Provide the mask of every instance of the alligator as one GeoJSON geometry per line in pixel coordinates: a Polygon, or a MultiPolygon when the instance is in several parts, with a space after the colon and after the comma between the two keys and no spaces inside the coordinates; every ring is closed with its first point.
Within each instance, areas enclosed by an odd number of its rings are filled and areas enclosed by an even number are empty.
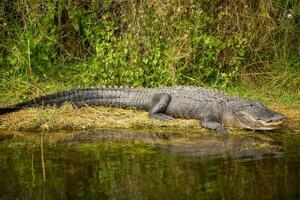
{"type": "Polygon", "coordinates": [[[284,123],[286,116],[276,112],[272,111],[257,101],[237,98],[239,97],[230,96],[215,89],[189,86],[176,86],[178,87],[154,88],[133,88],[113,87],[74,89],[55,93],[43,96],[27,101],[6,107],[0,109],[0,115],[17,111],[21,109],[29,107],[52,106],[58,107],[62,105],[66,102],[69,102],[76,106],[109,106],[127,108],[125,107],[140,109],[148,111],[149,117],[160,120],[168,121],[174,118],[195,119],[199,119],[202,127],[224,133],[228,133],[227,127],[236,127],[244,129],[257,130],[270,130],[278,128],[284,123]]]}

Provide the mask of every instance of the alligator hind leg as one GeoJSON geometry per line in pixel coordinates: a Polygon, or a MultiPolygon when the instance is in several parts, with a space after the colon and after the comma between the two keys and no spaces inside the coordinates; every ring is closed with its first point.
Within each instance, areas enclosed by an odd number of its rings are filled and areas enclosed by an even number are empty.
{"type": "Polygon", "coordinates": [[[165,93],[155,94],[154,96],[151,103],[152,103],[152,107],[149,110],[149,117],[160,120],[164,121],[168,121],[173,119],[172,117],[163,113],[167,107],[171,99],[171,96],[168,94],[165,93]]]}

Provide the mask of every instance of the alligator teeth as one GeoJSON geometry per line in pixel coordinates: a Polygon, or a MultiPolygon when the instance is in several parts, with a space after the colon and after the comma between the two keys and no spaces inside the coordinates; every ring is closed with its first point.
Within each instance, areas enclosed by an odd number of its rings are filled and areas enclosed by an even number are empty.
{"type": "Polygon", "coordinates": [[[254,130],[270,130],[277,129],[280,127],[278,126],[249,126],[245,124],[241,121],[239,119],[239,122],[242,126],[243,127],[247,129],[254,130]]]}
{"type": "Polygon", "coordinates": [[[279,121],[269,122],[269,123],[259,120],[259,122],[267,126],[276,126],[280,125],[284,123],[283,121],[279,121]]]}

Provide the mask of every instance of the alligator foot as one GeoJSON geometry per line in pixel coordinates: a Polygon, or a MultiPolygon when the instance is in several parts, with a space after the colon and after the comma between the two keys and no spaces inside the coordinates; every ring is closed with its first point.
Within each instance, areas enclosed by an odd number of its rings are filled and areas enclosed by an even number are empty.
{"type": "Polygon", "coordinates": [[[225,134],[229,134],[229,131],[220,123],[213,121],[208,121],[205,120],[201,121],[201,126],[204,128],[211,129],[217,132],[225,134]]]}
{"type": "Polygon", "coordinates": [[[165,114],[159,113],[157,114],[151,114],[150,117],[161,121],[169,121],[173,119],[174,118],[165,114]]]}

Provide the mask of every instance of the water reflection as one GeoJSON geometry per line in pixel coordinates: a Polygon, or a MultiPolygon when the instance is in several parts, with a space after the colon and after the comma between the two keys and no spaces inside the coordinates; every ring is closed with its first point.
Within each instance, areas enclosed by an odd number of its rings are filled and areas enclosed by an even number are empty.
{"type": "Polygon", "coordinates": [[[85,142],[85,143],[98,142],[109,140],[118,141],[138,141],[149,144],[153,144],[161,149],[169,151],[169,152],[185,156],[199,157],[200,159],[215,158],[221,156],[226,156],[232,158],[238,158],[245,161],[261,159],[265,156],[282,156],[283,150],[282,141],[276,140],[270,136],[257,134],[224,136],[219,134],[197,135],[190,135],[189,137],[185,135],[177,133],[160,133],[131,131],[125,130],[120,131],[112,130],[103,130],[99,131],[93,131],[80,134],[61,142],[71,145],[79,144],[85,142]]]}
{"type": "Polygon", "coordinates": [[[52,136],[46,135],[42,137],[35,135],[25,138],[20,136],[12,138],[7,137],[0,144],[0,199],[255,199],[295,199],[299,196],[300,166],[300,137],[295,135],[275,136],[255,135],[233,136],[226,137],[218,135],[194,135],[187,137],[182,134],[162,133],[152,133],[125,131],[111,131],[105,130],[76,134],[60,138],[54,142],[52,136]]]}

